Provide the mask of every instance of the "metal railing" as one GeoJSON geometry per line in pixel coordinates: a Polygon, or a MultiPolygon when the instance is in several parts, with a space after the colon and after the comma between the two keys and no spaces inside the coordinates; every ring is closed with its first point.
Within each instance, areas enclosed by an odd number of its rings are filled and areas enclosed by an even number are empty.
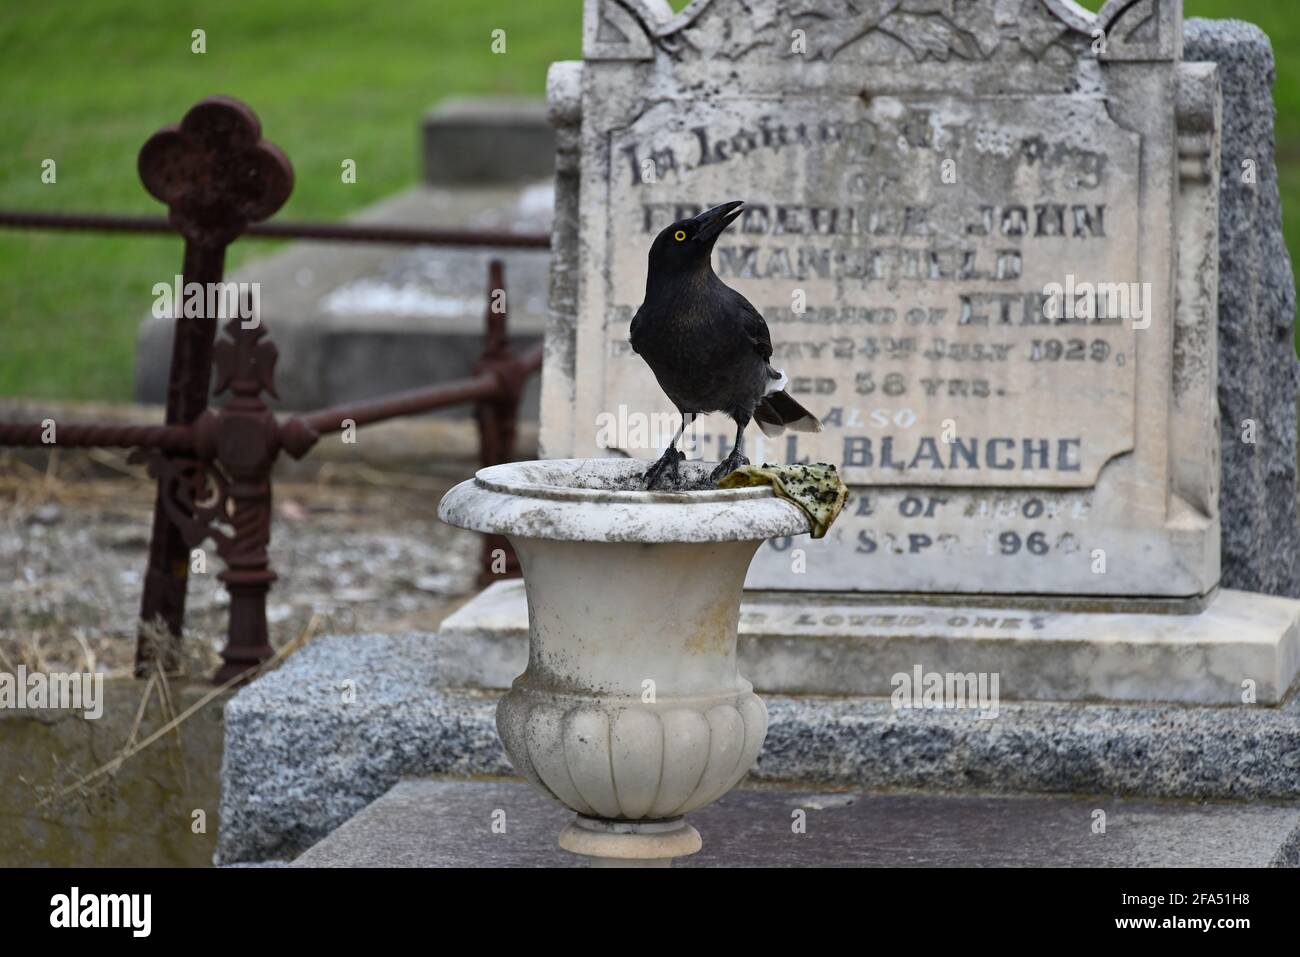
{"type": "MultiPolygon", "coordinates": [[[[503,267],[497,259],[489,265],[484,349],[468,378],[280,418],[265,404],[263,393],[276,397],[273,376],[278,352],[259,316],[251,323],[237,314],[218,331],[218,315],[176,318],[164,424],[154,426],[99,423],[55,423],[53,441],[44,423],[0,423],[0,446],[122,447],[135,449],[130,460],[145,464],[157,487],[136,654],[137,674],[158,666],[171,671],[179,660],[191,551],[211,539],[226,568],[218,577],[230,593],[228,632],[217,684],[247,674],[272,655],[266,620],[266,595],[277,576],[269,564],[273,465],[282,451],[301,459],[326,433],[464,403],[474,403],[483,466],[514,459],[519,403],[526,380],[541,368],[542,345],[515,356],[507,342],[503,267]],[[168,638],[161,650],[145,626],[160,621],[168,638]],[[218,409],[208,407],[211,391],[225,399],[218,409]]],[[[220,96],[203,99],[179,123],[159,130],[142,146],[138,170],[147,192],[168,206],[168,217],[0,211],[0,227],[179,234],[184,238],[182,283],[221,283],[227,246],[240,237],[521,248],[548,248],[549,237],[538,234],[347,224],[265,222],[285,203],[293,187],[292,166],[277,146],[262,139],[258,117],[242,101],[220,96]]],[[[496,549],[508,556],[506,574],[517,573],[517,563],[505,540],[493,536],[484,540],[482,581],[496,549]]]]}
{"type": "MultiPolygon", "coordinates": [[[[288,222],[248,223],[241,235],[245,238],[281,239],[399,244],[453,245],[471,247],[546,249],[550,247],[550,235],[496,230],[440,229],[406,226],[351,223],[288,222]]],[[[114,232],[175,235],[177,229],[166,217],[133,215],[86,213],[53,213],[0,209],[0,228],[25,228],[58,231],[114,232]]]]}

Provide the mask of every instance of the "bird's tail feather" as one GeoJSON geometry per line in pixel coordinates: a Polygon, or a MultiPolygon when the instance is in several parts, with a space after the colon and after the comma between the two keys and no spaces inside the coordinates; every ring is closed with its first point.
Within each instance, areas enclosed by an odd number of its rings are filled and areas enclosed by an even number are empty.
{"type": "Polygon", "coordinates": [[[754,411],[754,419],[764,434],[770,437],[779,435],[787,428],[793,431],[814,433],[822,431],[822,424],[818,419],[784,391],[776,391],[764,396],[754,411]]]}

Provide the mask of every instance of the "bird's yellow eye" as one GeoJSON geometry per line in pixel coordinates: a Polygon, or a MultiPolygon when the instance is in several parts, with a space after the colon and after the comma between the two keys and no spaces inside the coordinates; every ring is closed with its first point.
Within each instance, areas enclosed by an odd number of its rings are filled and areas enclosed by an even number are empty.
{"type": "Polygon", "coordinates": [[[686,235],[685,231],[681,230],[677,230],[674,234],[675,241],[681,242],[686,239],[686,235]]]}

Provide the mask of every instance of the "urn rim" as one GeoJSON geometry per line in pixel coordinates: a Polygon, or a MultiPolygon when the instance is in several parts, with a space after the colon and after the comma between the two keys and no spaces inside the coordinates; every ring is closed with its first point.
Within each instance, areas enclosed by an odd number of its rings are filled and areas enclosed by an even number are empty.
{"type": "MultiPolygon", "coordinates": [[[[594,459],[539,460],[502,464],[480,469],[473,479],[459,484],[445,495],[437,510],[440,518],[449,524],[477,531],[544,540],[653,543],[694,543],[761,540],[810,532],[809,518],[794,504],[777,497],[770,486],[684,491],[633,490],[621,487],[643,472],[648,463],[635,459],[594,459]]],[[[681,468],[688,473],[706,473],[712,464],[683,462],[681,468]]]]}

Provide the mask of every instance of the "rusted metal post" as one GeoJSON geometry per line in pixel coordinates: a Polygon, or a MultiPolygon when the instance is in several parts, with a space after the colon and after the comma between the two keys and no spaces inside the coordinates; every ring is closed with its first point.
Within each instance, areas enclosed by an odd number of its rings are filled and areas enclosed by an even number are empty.
{"type": "MultiPolygon", "coordinates": [[[[496,376],[500,388],[497,394],[477,401],[475,408],[480,444],[480,464],[484,467],[514,460],[517,436],[518,411],[526,374],[521,374],[521,366],[508,345],[508,310],[503,262],[494,258],[489,265],[484,350],[473,370],[475,374],[489,372],[496,376]]],[[[504,577],[519,577],[520,569],[517,556],[504,535],[490,534],[484,537],[481,566],[478,582],[481,587],[504,577]]]]}
{"type": "MultiPolygon", "coordinates": [[[[192,425],[207,407],[217,315],[208,315],[208,284],[222,281],[226,248],[251,223],[266,219],[281,207],[292,189],[293,175],[289,161],[277,147],[262,140],[259,119],[245,104],[226,96],[203,99],[187,112],[180,124],[162,128],[145,143],[138,157],[138,172],[148,192],[168,206],[170,221],[185,239],[182,273],[182,290],[195,282],[203,285],[202,307],[192,316],[177,301],[165,420],[167,425],[192,425]]],[[[182,631],[190,552],[165,503],[176,470],[159,475],[137,646],[137,674],[146,672],[155,651],[143,624],[161,619],[172,639],[159,664],[168,670],[175,666],[182,631]]]]}
{"type": "Polygon", "coordinates": [[[273,377],[278,351],[257,319],[254,326],[236,317],[224,326],[229,336],[216,344],[217,394],[229,392],[232,396],[217,413],[206,413],[196,426],[196,448],[201,456],[214,458],[226,481],[227,510],[234,534],[217,539],[218,551],[227,567],[218,577],[230,593],[227,645],[221,653],[224,662],[213,680],[219,684],[251,671],[272,655],[266,619],[266,595],[277,576],[269,567],[272,503],[271,472],[281,444],[277,419],[261,397],[263,390],[275,397],[273,377]]]}

